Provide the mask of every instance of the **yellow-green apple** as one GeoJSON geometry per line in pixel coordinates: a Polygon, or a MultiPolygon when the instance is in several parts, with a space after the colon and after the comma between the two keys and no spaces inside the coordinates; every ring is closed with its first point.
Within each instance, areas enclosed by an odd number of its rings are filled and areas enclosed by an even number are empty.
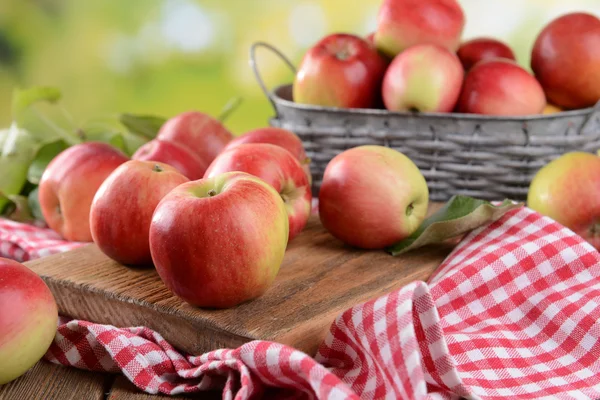
{"type": "Polygon", "coordinates": [[[55,336],[58,322],[58,314],[56,302],[48,287],[40,277],[24,265],[12,260],[0,257],[0,386],[21,376],[37,363],[44,355],[50,346],[55,336]]]}
{"type": "Polygon", "coordinates": [[[469,40],[463,43],[458,50],[457,54],[465,70],[470,70],[474,65],[480,61],[495,58],[503,58],[512,60],[516,60],[514,53],[508,45],[499,40],[492,38],[483,37],[469,40]]]}
{"type": "Polygon", "coordinates": [[[393,111],[448,112],[453,110],[460,93],[464,77],[464,70],[457,56],[443,47],[431,44],[424,44],[411,47],[400,54],[392,61],[385,74],[382,87],[383,100],[387,109],[393,111]]]}
{"type": "Polygon", "coordinates": [[[97,190],[105,179],[120,165],[129,160],[126,154],[109,144],[98,142],[87,142],[72,146],[58,154],[47,166],[40,180],[38,193],[41,211],[48,226],[69,241],[92,242],[89,224],[89,216],[92,200],[97,190]]]}
{"type": "Polygon", "coordinates": [[[549,115],[557,113],[564,111],[564,110],[557,106],[550,103],[548,103],[544,108],[542,112],[542,114],[547,115],[549,115]]]}
{"type": "Polygon", "coordinates": [[[377,18],[377,26],[374,38],[377,48],[384,54],[392,58],[412,46],[422,44],[436,44],[455,52],[459,47],[465,23],[465,16],[459,3],[455,0],[384,0],[379,10],[377,18]]]}
{"type": "Polygon", "coordinates": [[[600,19],[593,15],[579,12],[564,15],[552,21],[541,31],[536,40],[532,51],[531,66],[536,77],[545,89],[546,95],[550,102],[564,109],[575,109],[588,107],[593,105],[600,100],[600,19]]]}
{"type": "Polygon", "coordinates": [[[207,114],[197,111],[187,111],[169,119],[160,129],[157,135],[158,139],[174,142],[188,149],[204,161],[205,165],[209,165],[212,161],[233,138],[232,133],[218,120],[207,114]]]}
{"type": "Polygon", "coordinates": [[[301,61],[293,83],[293,98],[296,103],[343,108],[376,108],[380,95],[381,82],[387,65],[386,60],[380,55],[374,47],[363,38],[350,34],[338,33],[326,36],[307,51],[301,61]]]}
{"type": "Polygon", "coordinates": [[[119,166],[102,184],[93,199],[90,214],[90,227],[93,240],[102,252],[112,259],[122,264],[146,266],[153,265],[149,246],[149,229],[153,213],[160,200],[173,189],[190,180],[172,166],[158,162],[131,160],[119,166]]]}
{"type": "Polygon", "coordinates": [[[591,243],[595,248],[600,250],[600,158],[595,154],[583,152],[568,152],[548,163],[537,172],[531,182],[528,192],[527,203],[528,207],[552,219],[573,231],[591,243]]]}
{"type": "Polygon", "coordinates": [[[301,139],[294,133],[286,129],[274,127],[264,127],[255,129],[235,138],[227,145],[223,151],[226,151],[242,144],[257,143],[266,143],[279,146],[287,150],[302,164],[309,179],[309,183],[313,182],[310,167],[310,160],[307,156],[301,139]]]}
{"type": "Polygon", "coordinates": [[[206,171],[205,178],[213,178],[225,172],[238,171],[245,172],[260,178],[270,185],[279,193],[285,204],[286,211],[289,217],[289,238],[290,242],[304,228],[310,215],[311,209],[312,194],[306,173],[296,158],[289,152],[281,147],[272,144],[262,143],[249,143],[239,145],[222,153],[214,160],[206,171]]]}
{"type": "Polygon", "coordinates": [[[497,58],[479,61],[466,75],[458,105],[459,112],[504,116],[515,116],[541,114],[546,104],[546,100],[543,89],[535,77],[515,62],[511,60],[497,58]]]}
{"type": "Polygon", "coordinates": [[[194,180],[202,178],[209,164],[186,147],[173,142],[159,139],[154,139],[142,145],[132,156],[132,159],[143,161],[158,161],[172,166],[189,179],[194,180]]]}
{"type": "Polygon", "coordinates": [[[324,227],[335,237],[352,246],[368,249],[380,249],[393,244],[409,236],[421,225],[427,213],[429,198],[428,186],[420,170],[408,157],[398,151],[382,146],[366,145],[352,148],[337,155],[327,164],[319,194],[319,216],[324,227]]]}
{"type": "Polygon", "coordinates": [[[161,200],[154,213],[149,234],[151,253],[157,272],[164,283],[173,293],[192,305],[201,307],[228,308],[260,296],[270,287],[277,275],[285,253],[288,237],[288,219],[285,206],[279,194],[268,184],[259,178],[243,172],[229,172],[212,177],[185,183],[174,189],[161,200]]]}

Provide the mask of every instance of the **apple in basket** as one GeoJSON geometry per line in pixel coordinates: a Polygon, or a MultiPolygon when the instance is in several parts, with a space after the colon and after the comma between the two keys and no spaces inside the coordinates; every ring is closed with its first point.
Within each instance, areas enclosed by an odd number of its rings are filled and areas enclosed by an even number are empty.
{"type": "Polygon", "coordinates": [[[270,185],[258,178],[243,172],[229,172],[213,177],[185,183],[174,189],[161,200],[154,213],[150,228],[150,249],[157,272],[165,284],[173,293],[192,305],[203,307],[220,308],[231,307],[260,296],[270,287],[279,271],[287,247],[289,225],[285,205],[280,196],[270,185]]]}
{"type": "Polygon", "coordinates": [[[572,13],[561,16],[552,21],[541,31],[536,40],[532,51],[531,66],[536,77],[544,88],[549,102],[564,109],[573,109],[589,107],[600,101],[600,19],[593,15],[585,13],[572,13]]]}
{"type": "Polygon", "coordinates": [[[41,178],[39,185],[39,199],[41,211],[48,226],[67,240],[74,241],[91,242],[92,238],[89,225],[89,216],[91,204],[96,191],[107,177],[120,165],[129,160],[126,154],[109,144],[98,142],[88,142],[72,146],[58,154],[47,166],[41,178]]]}
{"type": "Polygon", "coordinates": [[[293,83],[293,98],[295,103],[344,108],[375,108],[379,102],[381,81],[387,65],[386,61],[369,42],[363,38],[350,34],[339,33],[326,36],[306,52],[302,59],[293,83]]]}
{"type": "Polygon", "coordinates": [[[322,224],[332,235],[346,243],[356,247],[368,249],[380,249],[393,244],[409,236],[421,225],[428,211],[429,193],[427,183],[417,166],[405,155],[395,150],[383,146],[367,145],[353,148],[340,153],[329,162],[325,170],[319,194],[319,213],[322,224]]]}
{"type": "Polygon", "coordinates": [[[514,53],[508,45],[496,39],[483,37],[484,38],[477,38],[467,41],[461,45],[457,52],[457,54],[465,70],[470,70],[478,61],[496,58],[503,58],[512,60],[516,60],[514,53]]]}
{"type": "Polygon", "coordinates": [[[527,71],[512,60],[504,59],[481,60],[466,75],[458,105],[459,112],[503,116],[513,116],[541,114],[546,106],[546,100],[543,89],[537,80],[527,71]]]}
{"type": "Polygon", "coordinates": [[[234,139],[227,145],[223,151],[226,151],[242,144],[255,143],[266,143],[279,146],[289,151],[302,165],[309,179],[309,185],[312,181],[312,177],[310,169],[310,160],[307,156],[301,139],[294,133],[286,129],[274,127],[265,127],[252,130],[234,139]]]}
{"type": "Polygon", "coordinates": [[[384,0],[379,10],[377,18],[377,26],[374,38],[378,50],[389,57],[392,58],[412,46],[425,43],[443,46],[454,53],[459,47],[465,23],[465,16],[459,3],[455,0],[384,0]]]}
{"type": "Polygon", "coordinates": [[[233,138],[231,132],[218,120],[209,115],[196,111],[188,111],[171,118],[161,127],[157,135],[157,139],[174,142],[186,148],[197,155],[208,166],[233,138]]]}
{"type": "Polygon", "coordinates": [[[555,159],[547,164],[536,173],[530,185],[527,200],[528,207],[552,219],[575,232],[593,245],[596,249],[600,249],[600,158],[595,154],[583,152],[569,152],[555,159]]]}
{"type": "Polygon", "coordinates": [[[304,228],[310,215],[311,209],[312,194],[306,173],[296,158],[289,152],[279,146],[263,143],[251,143],[247,144],[241,144],[220,154],[211,164],[205,174],[205,178],[213,178],[225,172],[238,171],[245,172],[260,178],[273,187],[280,195],[284,202],[289,219],[289,238],[290,242],[304,228]]]}
{"type": "Polygon", "coordinates": [[[176,143],[158,139],[154,139],[142,145],[132,156],[132,159],[143,161],[155,161],[164,163],[172,166],[177,169],[180,173],[184,175],[191,180],[202,178],[209,164],[194,153],[189,150],[189,147],[180,145],[176,143]]]}
{"type": "Polygon", "coordinates": [[[55,337],[58,321],[58,312],[55,300],[50,290],[40,277],[24,265],[12,260],[0,257],[0,385],[7,383],[22,375],[37,363],[44,355],[55,337]]]}
{"type": "Polygon", "coordinates": [[[190,181],[173,167],[163,163],[147,161],[131,160],[120,166],[105,180],[96,193],[92,203],[90,214],[90,227],[93,240],[100,250],[113,260],[126,265],[139,265],[152,266],[152,260],[149,245],[149,229],[153,213],[160,200],[170,191],[181,184],[190,181]]]}
{"type": "Polygon", "coordinates": [[[445,48],[437,45],[424,44],[410,47],[394,59],[386,71],[382,86],[383,100],[387,109],[393,111],[451,112],[454,108],[459,97],[464,77],[464,70],[457,56],[445,48]]]}

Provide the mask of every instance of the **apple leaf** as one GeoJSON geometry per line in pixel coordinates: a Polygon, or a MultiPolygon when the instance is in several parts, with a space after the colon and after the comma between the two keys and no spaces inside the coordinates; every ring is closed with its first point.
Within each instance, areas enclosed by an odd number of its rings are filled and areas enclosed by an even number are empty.
{"type": "Polygon", "coordinates": [[[45,221],[40,205],[38,193],[39,189],[37,186],[35,189],[30,192],[27,199],[30,211],[32,216],[37,220],[46,222],[45,221]]]}
{"type": "Polygon", "coordinates": [[[35,155],[35,157],[29,166],[27,178],[30,183],[39,184],[40,180],[45,169],[52,159],[70,146],[63,139],[58,139],[53,141],[46,143],[39,147],[35,155]]]}
{"type": "Polygon", "coordinates": [[[19,195],[10,195],[5,197],[9,200],[7,204],[3,209],[2,216],[17,222],[33,222],[35,219],[31,212],[27,197],[19,195]]]}
{"type": "MultiPolygon", "coordinates": [[[[9,129],[4,130],[0,130],[0,191],[6,197],[19,194],[25,185],[30,164],[34,158],[37,146],[36,142],[26,130],[19,128],[14,122],[9,129]]],[[[0,209],[3,209],[7,202],[6,200],[0,200],[0,209]]]]}
{"type": "Polygon", "coordinates": [[[413,234],[401,241],[387,248],[386,251],[395,256],[429,244],[442,242],[448,239],[462,235],[485,224],[496,220],[509,211],[523,206],[523,203],[516,203],[507,199],[497,206],[490,202],[470,197],[457,195],[451,198],[442,208],[425,220],[413,234]]]}
{"type": "Polygon", "coordinates": [[[154,139],[162,125],[166,122],[166,118],[147,115],[139,115],[127,113],[122,113],[119,118],[120,122],[132,133],[150,139],[154,139]]]}
{"type": "Polygon", "coordinates": [[[34,87],[27,89],[14,89],[12,100],[12,111],[14,119],[18,119],[18,116],[25,110],[35,103],[42,101],[53,103],[56,103],[61,97],[61,93],[59,89],[54,87],[34,87]]]}

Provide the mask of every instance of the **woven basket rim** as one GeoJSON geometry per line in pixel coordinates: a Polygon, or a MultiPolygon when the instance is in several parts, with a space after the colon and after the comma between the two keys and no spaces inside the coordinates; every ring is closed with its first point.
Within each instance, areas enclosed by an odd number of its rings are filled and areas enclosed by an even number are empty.
{"type": "Polygon", "coordinates": [[[334,107],[318,106],[306,104],[300,104],[286,98],[281,95],[282,92],[289,91],[293,85],[292,83],[278,85],[271,92],[271,100],[276,103],[286,107],[304,111],[311,111],[324,112],[342,115],[352,115],[377,116],[398,117],[417,116],[432,119],[445,119],[452,118],[475,121],[488,122],[504,122],[508,121],[517,122],[524,122],[551,120],[581,116],[586,116],[592,113],[596,108],[600,106],[600,102],[594,107],[572,110],[561,111],[556,113],[544,115],[516,116],[505,116],[501,117],[477,114],[469,114],[453,112],[449,113],[423,112],[398,112],[381,109],[353,109],[334,107]]]}

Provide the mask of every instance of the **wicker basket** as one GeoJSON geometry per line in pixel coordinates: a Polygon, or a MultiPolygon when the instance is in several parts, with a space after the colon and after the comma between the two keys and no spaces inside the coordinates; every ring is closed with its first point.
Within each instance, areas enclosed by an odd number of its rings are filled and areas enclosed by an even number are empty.
{"type": "Polygon", "coordinates": [[[461,194],[489,200],[505,199],[525,200],[530,182],[537,170],[551,160],[569,151],[581,151],[594,152],[600,148],[600,101],[595,107],[540,116],[522,117],[493,117],[470,114],[442,113],[404,113],[370,109],[342,109],[297,104],[292,101],[292,84],[282,85],[269,92],[261,77],[256,63],[256,48],[263,47],[275,53],[295,72],[293,64],[277,49],[267,43],[257,42],[250,48],[250,62],[258,82],[274,107],[275,116],[269,120],[271,125],[291,130],[300,137],[312,162],[313,192],[317,196],[325,168],[331,159],[344,150],[361,145],[382,145],[398,150],[413,160],[428,181],[431,201],[447,201],[452,195],[461,194]]]}

